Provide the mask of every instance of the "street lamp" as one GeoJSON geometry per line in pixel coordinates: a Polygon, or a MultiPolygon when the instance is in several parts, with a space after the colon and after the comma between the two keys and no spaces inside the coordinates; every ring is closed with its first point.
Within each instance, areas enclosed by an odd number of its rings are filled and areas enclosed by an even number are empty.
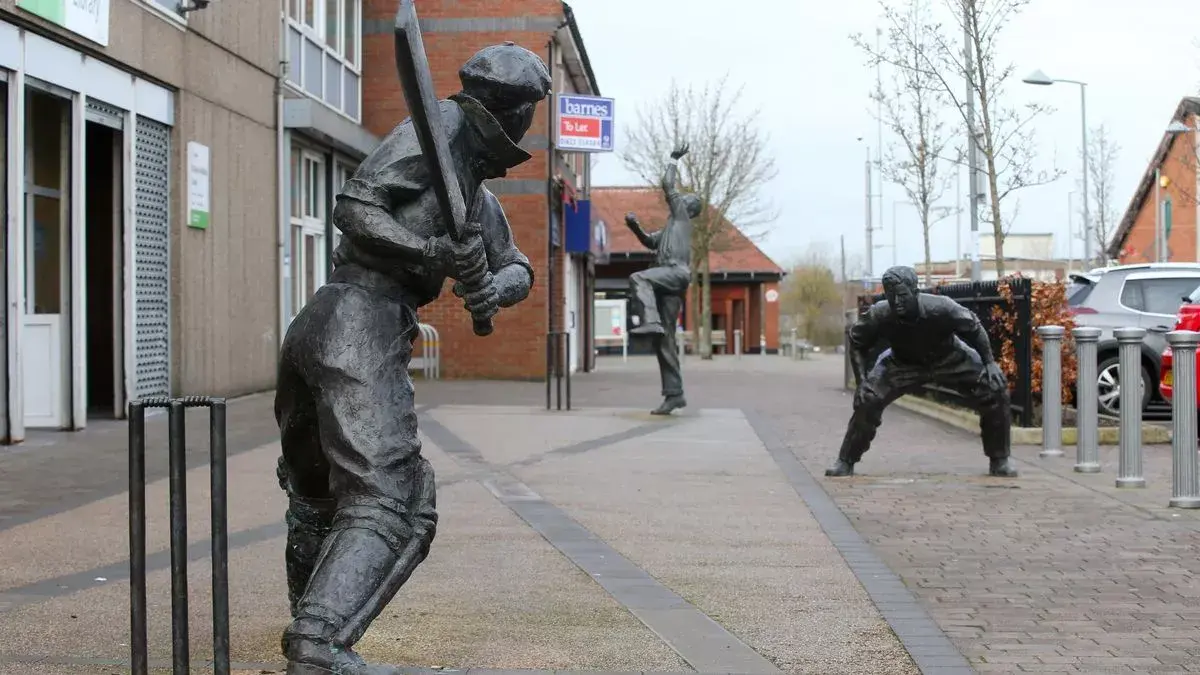
{"type": "Polygon", "coordinates": [[[1081,101],[1082,151],[1083,171],[1082,175],[1084,243],[1083,258],[1083,266],[1085,270],[1090,268],[1092,260],[1091,253],[1092,234],[1089,207],[1088,177],[1089,169],[1089,158],[1086,111],[1086,83],[1075,80],[1050,78],[1042,70],[1036,70],[1022,80],[1025,84],[1047,86],[1057,83],[1069,83],[1079,85],[1081,101]]]}

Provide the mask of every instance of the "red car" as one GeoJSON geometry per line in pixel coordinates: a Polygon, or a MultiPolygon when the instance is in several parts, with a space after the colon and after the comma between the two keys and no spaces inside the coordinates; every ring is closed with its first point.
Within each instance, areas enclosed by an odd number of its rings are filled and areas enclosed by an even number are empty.
{"type": "MultiPolygon", "coordinates": [[[[1200,332],[1200,287],[1184,300],[1184,304],[1180,306],[1177,315],[1174,330],[1179,331],[1193,331],[1200,332]]],[[[1162,353],[1159,391],[1164,399],[1170,403],[1173,390],[1173,359],[1171,347],[1167,347],[1162,353]]],[[[1200,360],[1197,360],[1197,376],[1200,377],[1200,360]]]]}

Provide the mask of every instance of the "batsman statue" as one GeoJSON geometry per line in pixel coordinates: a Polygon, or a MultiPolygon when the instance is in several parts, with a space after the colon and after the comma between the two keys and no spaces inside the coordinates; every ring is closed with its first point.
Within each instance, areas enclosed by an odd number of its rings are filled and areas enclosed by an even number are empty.
{"type": "Polygon", "coordinates": [[[549,69],[537,55],[511,43],[486,47],[460,69],[461,92],[437,102],[411,0],[402,0],[397,20],[397,59],[411,116],[394,129],[342,187],[332,217],[344,237],[335,254],[332,276],[293,319],[281,348],[275,409],[283,446],[277,476],[288,496],[286,568],[293,620],[281,638],[289,675],[372,675],[400,672],[389,667],[368,665],[351,649],[428,554],[437,526],[434,473],[422,455],[408,366],[418,325],[417,309],[437,299],[448,277],[473,318],[477,335],[490,333],[492,315],[527,298],[534,271],[516,244],[498,199],[483,184],[531,158],[518,144],[532,124],[537,103],[550,93],[549,69]]]}
{"type": "Polygon", "coordinates": [[[625,218],[627,225],[643,245],[655,252],[656,265],[630,275],[630,295],[641,308],[640,322],[630,332],[634,334],[647,334],[652,336],[660,370],[663,401],[651,414],[668,415],[675,410],[686,406],[676,335],[676,325],[683,299],[691,280],[690,263],[692,232],[691,220],[700,215],[702,204],[697,194],[681,193],[677,188],[678,162],[689,150],[685,144],[672,152],[670,162],[661,183],[669,209],[669,220],[664,228],[650,235],[645,232],[635,214],[629,212],[625,218]]]}
{"type": "Polygon", "coordinates": [[[979,411],[983,451],[990,460],[989,473],[994,476],[1016,476],[1010,457],[1011,412],[1006,379],[991,350],[989,338],[975,314],[949,297],[918,292],[918,276],[912,267],[890,267],[881,278],[886,299],[876,303],[851,327],[849,356],[858,382],[853,404],[853,412],[836,463],[826,471],[826,476],[848,476],[867,450],[878,429],[884,409],[895,400],[928,384],[937,384],[958,391],[967,403],[979,411]],[[889,345],[874,363],[867,363],[875,347],[881,343],[889,345]]]}

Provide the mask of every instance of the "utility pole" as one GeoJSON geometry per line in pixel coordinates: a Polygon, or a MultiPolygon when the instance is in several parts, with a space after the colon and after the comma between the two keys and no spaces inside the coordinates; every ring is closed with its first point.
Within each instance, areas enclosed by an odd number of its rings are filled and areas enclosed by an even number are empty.
{"type": "Polygon", "coordinates": [[[962,197],[961,174],[961,161],[956,166],[956,242],[955,273],[956,281],[962,278],[962,247],[961,238],[962,216],[961,197],[962,197]]]}
{"type": "Polygon", "coordinates": [[[873,230],[871,202],[872,177],[870,153],[870,148],[868,145],[867,150],[867,158],[865,164],[865,226],[866,248],[866,269],[865,276],[869,279],[873,278],[874,267],[873,266],[873,230]]]}
{"type": "MultiPolygon", "coordinates": [[[[877,145],[876,152],[877,160],[876,164],[879,178],[878,207],[878,220],[881,229],[884,224],[883,186],[882,161],[883,132],[882,111],[882,96],[877,101],[877,145]]],[[[882,72],[881,61],[877,60],[876,66],[877,84],[877,91],[882,93],[882,72]]],[[[876,54],[881,54],[882,28],[877,26],[876,33],[877,37],[876,54]]]]}
{"type": "Polygon", "coordinates": [[[975,94],[971,35],[973,0],[963,0],[964,18],[964,55],[966,87],[966,108],[968,143],[968,153],[970,226],[972,237],[972,246],[971,281],[981,281],[979,217],[978,160],[978,139],[975,129],[975,94]]]}
{"type": "Polygon", "coordinates": [[[848,309],[846,301],[848,283],[846,265],[845,236],[841,235],[840,239],[841,245],[841,294],[842,315],[844,318],[848,309]]]}

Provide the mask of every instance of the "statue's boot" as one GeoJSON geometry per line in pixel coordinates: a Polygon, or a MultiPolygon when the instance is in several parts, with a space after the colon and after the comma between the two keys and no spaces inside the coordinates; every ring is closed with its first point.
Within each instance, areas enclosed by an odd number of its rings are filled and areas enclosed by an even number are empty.
{"type": "Polygon", "coordinates": [[[1010,457],[992,457],[989,462],[989,475],[999,477],[1017,477],[1018,473],[1010,457]]]}
{"type": "Polygon", "coordinates": [[[673,395],[665,398],[659,407],[651,411],[651,415],[670,415],[674,410],[686,407],[687,403],[683,395],[673,395]]]}
{"type": "Polygon", "coordinates": [[[838,477],[850,476],[854,474],[853,464],[843,459],[839,458],[833,465],[825,471],[825,476],[838,477]]]}
{"type": "Polygon", "coordinates": [[[307,586],[325,540],[329,536],[337,503],[332,499],[309,499],[292,495],[289,499],[289,506],[286,516],[288,535],[285,557],[288,591],[292,618],[297,616],[299,602],[307,586]]]}

